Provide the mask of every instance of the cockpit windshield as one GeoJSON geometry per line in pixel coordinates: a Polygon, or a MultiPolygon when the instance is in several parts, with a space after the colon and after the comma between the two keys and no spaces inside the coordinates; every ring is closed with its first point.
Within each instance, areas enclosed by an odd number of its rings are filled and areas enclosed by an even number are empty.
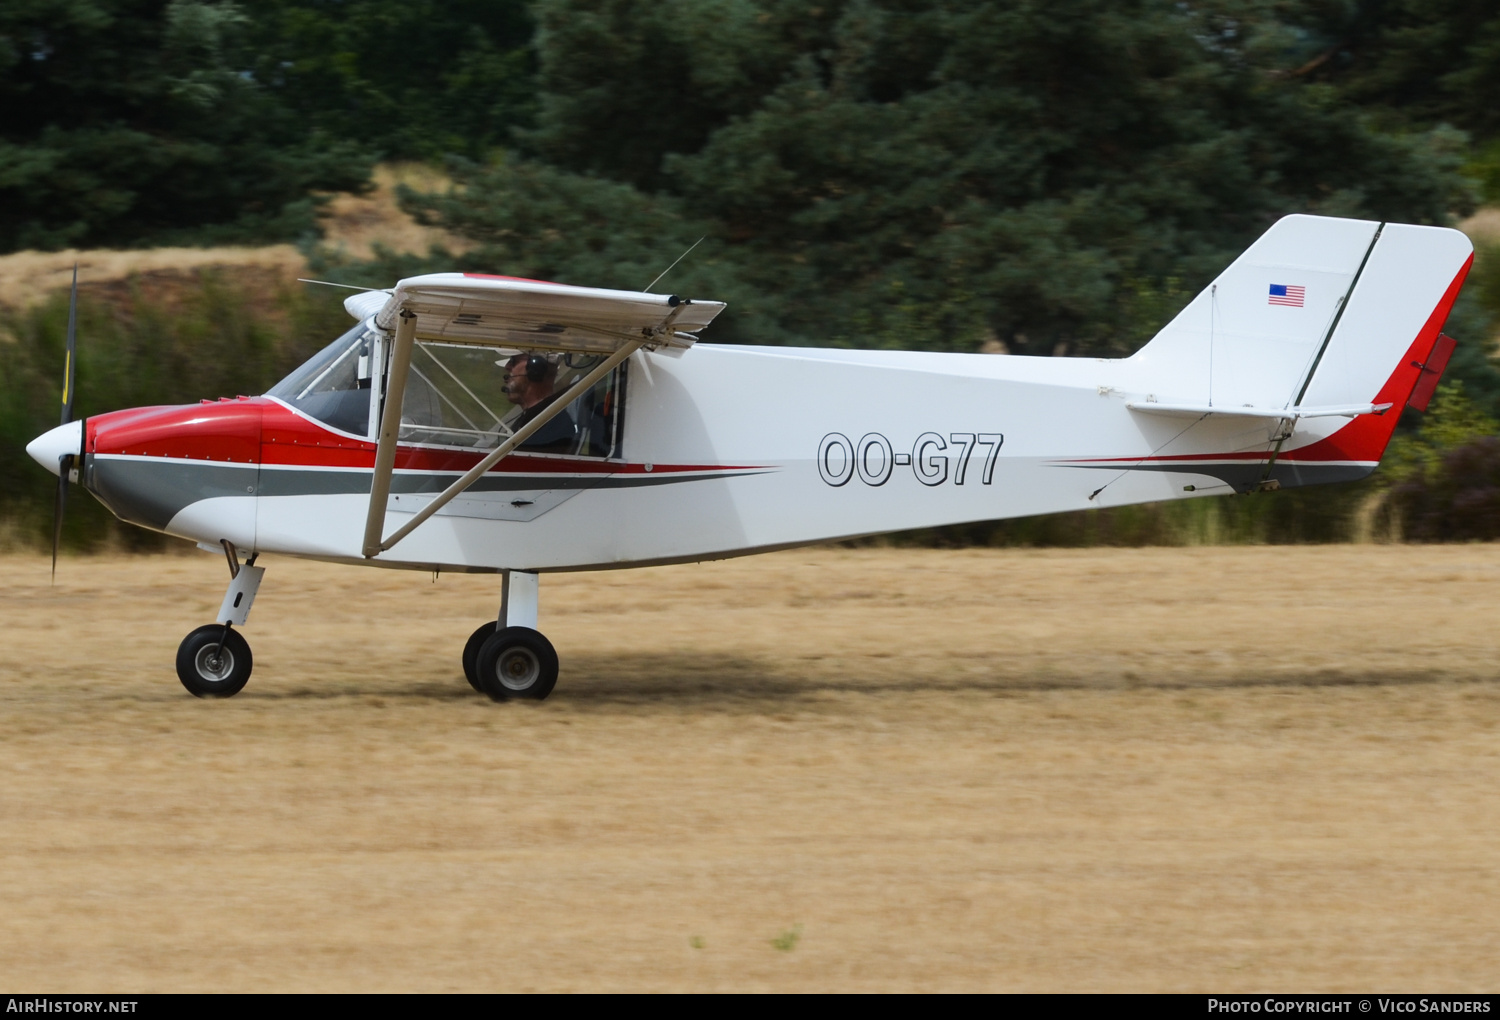
{"type": "MultiPolygon", "coordinates": [[[[579,379],[598,365],[605,355],[576,353],[534,353],[512,349],[418,340],[413,346],[398,438],[401,443],[467,449],[492,449],[548,410],[579,379]]],[[[376,432],[378,410],[371,410],[372,374],[390,348],[377,333],[361,323],[333,342],[266,393],[334,428],[365,438],[376,432]]],[[[519,451],[605,458],[619,456],[625,365],[621,365],[559,411],[518,447],[519,451]]]]}
{"type": "Polygon", "coordinates": [[[371,362],[374,333],[362,324],[352,329],[317,354],[267,392],[312,417],[346,433],[367,437],[370,428],[371,362]]]}

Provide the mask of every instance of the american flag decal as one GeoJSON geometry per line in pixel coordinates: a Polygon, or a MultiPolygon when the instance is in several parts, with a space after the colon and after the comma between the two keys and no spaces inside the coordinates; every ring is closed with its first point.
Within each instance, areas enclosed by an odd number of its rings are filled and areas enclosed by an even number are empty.
{"type": "Polygon", "coordinates": [[[1303,308],[1305,299],[1305,286],[1295,285],[1270,284],[1268,304],[1303,308]]]}

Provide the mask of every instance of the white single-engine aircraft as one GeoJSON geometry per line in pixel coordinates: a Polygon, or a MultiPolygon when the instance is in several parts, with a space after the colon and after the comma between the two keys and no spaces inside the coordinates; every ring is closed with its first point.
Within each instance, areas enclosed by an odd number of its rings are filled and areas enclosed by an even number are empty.
{"type": "Polygon", "coordinates": [[[71,421],[71,347],[62,425],[33,440],[27,451],[59,479],[59,520],[69,478],[80,483],[121,519],[226,553],[231,580],[217,621],[190,632],[176,655],[180,682],[197,696],[235,695],[251,676],[251,650],[241,635],[264,570],[253,564],[261,552],[383,567],[501,574],[500,616],[477,629],[462,654],[469,683],[494,699],[547,697],[558,678],[557,653],[537,629],[539,574],[704,560],[903,529],[1358,479],[1375,469],[1404,406],[1425,407],[1453,347],[1440,332],[1473,260],[1469,239],[1452,229],[1295,215],[1278,221],[1139,352],[1123,360],[698,344],[722,303],[475,274],[425,274],[344,302],[358,324],[262,396],[117,411],[71,421]]]}

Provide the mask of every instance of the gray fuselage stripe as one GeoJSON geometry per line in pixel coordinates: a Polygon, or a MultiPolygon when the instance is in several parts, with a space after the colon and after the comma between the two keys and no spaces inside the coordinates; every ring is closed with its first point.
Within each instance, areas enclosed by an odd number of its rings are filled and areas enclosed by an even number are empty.
{"type": "MultiPolygon", "coordinates": [[[[289,469],[250,464],[232,465],[185,459],[123,458],[90,455],[85,461],[84,486],[121,519],[160,531],[185,507],[201,500],[220,497],[368,494],[372,472],[368,470],[289,469]]],[[[603,488],[629,488],[735,477],[763,471],[735,471],[706,473],[618,474],[577,475],[555,474],[495,475],[482,478],[470,489],[476,492],[499,492],[603,488]]],[[[392,480],[393,494],[436,493],[446,488],[460,473],[397,473],[392,480]]]]}
{"type": "MultiPolygon", "coordinates": [[[[625,488],[733,477],[753,472],[736,471],[701,474],[613,474],[573,475],[549,473],[490,475],[477,480],[468,491],[479,492],[496,492],[604,488],[625,488]]],[[[292,470],[263,467],[261,473],[261,494],[269,496],[320,494],[369,493],[372,471],[343,471],[292,470]]],[[[456,471],[449,473],[394,473],[390,492],[400,494],[441,492],[462,474],[456,471]]]]}

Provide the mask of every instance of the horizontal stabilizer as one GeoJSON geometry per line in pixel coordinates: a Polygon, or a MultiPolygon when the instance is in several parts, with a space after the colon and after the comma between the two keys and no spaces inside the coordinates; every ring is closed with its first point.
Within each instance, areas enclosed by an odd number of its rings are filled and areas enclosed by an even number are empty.
{"type": "Polygon", "coordinates": [[[1266,408],[1247,406],[1233,407],[1187,404],[1173,404],[1150,402],[1128,402],[1126,406],[1133,411],[1175,417],[1199,417],[1208,415],[1262,419],[1285,419],[1289,420],[1338,416],[1352,418],[1360,415],[1373,414],[1380,415],[1392,407],[1391,403],[1322,407],[1303,406],[1284,408],[1266,408]]]}

